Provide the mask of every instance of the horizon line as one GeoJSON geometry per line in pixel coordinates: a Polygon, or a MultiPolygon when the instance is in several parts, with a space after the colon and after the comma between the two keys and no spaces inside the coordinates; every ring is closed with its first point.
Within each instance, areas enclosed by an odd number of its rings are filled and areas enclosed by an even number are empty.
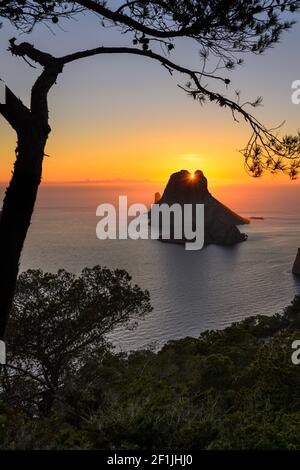
{"type": "MultiPolygon", "coordinates": [[[[117,184],[165,184],[169,179],[163,180],[135,179],[129,179],[115,178],[113,179],[106,179],[92,180],[88,179],[84,180],[62,180],[42,181],[40,186],[52,186],[85,185],[93,185],[104,184],[108,185],[117,184]]],[[[272,182],[265,182],[261,179],[260,187],[266,186],[279,187],[277,186],[286,187],[299,187],[300,179],[293,181],[287,181],[283,183],[282,181],[272,182]]],[[[226,182],[214,183],[208,185],[211,187],[219,187],[236,186],[253,187],[254,178],[248,182],[236,182],[232,181],[225,183],[226,182]]],[[[9,185],[9,181],[0,181],[0,186],[9,185]]]]}

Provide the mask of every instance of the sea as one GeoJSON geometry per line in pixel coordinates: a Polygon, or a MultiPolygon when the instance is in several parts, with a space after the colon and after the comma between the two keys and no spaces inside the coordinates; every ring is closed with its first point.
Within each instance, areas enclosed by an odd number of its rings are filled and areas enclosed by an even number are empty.
{"type": "Polygon", "coordinates": [[[283,310],[300,290],[300,279],[292,275],[292,268],[300,241],[300,212],[248,211],[240,215],[262,217],[264,220],[252,220],[250,225],[241,227],[241,231],[248,233],[248,240],[233,247],[209,246],[200,251],[186,251],[183,246],[164,243],[153,240],[98,240],[96,236],[96,200],[104,203],[105,197],[99,197],[99,190],[94,187],[79,191],[75,189],[52,191],[38,203],[22,255],[21,270],[40,268],[45,271],[56,272],[60,267],[78,274],[85,267],[99,265],[127,270],[136,284],[150,292],[153,311],[138,323],[135,329],[118,328],[110,336],[110,340],[118,351],[127,351],[150,347],[157,349],[169,341],[189,336],[198,337],[204,330],[221,329],[252,315],[272,315],[283,310]],[[78,195],[72,199],[72,191],[78,195]],[[55,197],[47,197],[52,193],[55,197]]]}

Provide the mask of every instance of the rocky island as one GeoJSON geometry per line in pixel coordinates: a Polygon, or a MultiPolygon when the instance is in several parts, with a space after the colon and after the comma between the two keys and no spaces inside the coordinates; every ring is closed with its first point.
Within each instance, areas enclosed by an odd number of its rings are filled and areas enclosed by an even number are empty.
{"type": "Polygon", "coordinates": [[[293,270],[293,274],[300,276],[300,249],[299,247],[298,251],[295,262],[294,261],[293,270]]]}
{"type": "MultiPolygon", "coordinates": [[[[176,204],[184,205],[185,204],[205,204],[205,224],[204,231],[205,245],[214,244],[228,246],[236,244],[246,240],[248,235],[241,233],[237,226],[251,223],[250,220],[240,216],[224,205],[212,196],[208,189],[208,182],[202,171],[198,170],[193,174],[185,170],[172,174],[161,198],[156,192],[155,199],[155,203],[160,205],[165,203],[169,206],[176,204]]],[[[185,243],[186,240],[173,240],[170,242],[185,243]]]]}

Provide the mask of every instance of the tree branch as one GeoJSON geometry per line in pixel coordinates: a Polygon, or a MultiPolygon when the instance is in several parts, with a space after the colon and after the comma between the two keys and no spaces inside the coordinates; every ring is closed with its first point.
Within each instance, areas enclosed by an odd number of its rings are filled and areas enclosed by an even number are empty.
{"type": "Polygon", "coordinates": [[[39,64],[44,68],[42,73],[36,81],[32,89],[31,96],[31,112],[36,115],[48,119],[48,111],[47,96],[49,91],[56,81],[58,74],[62,72],[63,68],[63,63],[52,55],[41,51],[37,49],[32,45],[25,42],[18,45],[16,43],[16,39],[14,37],[9,41],[10,45],[9,49],[13,55],[19,56],[25,59],[28,58],[39,64]]]}
{"type": "Polygon", "coordinates": [[[154,37],[165,38],[172,38],[184,36],[189,34],[193,31],[193,27],[184,28],[177,30],[160,30],[156,28],[152,28],[124,14],[119,10],[113,11],[98,3],[93,0],[79,0],[75,2],[88,10],[92,11],[114,22],[120,23],[129,27],[135,30],[154,37]]]}
{"type": "Polygon", "coordinates": [[[49,66],[55,59],[51,54],[45,53],[35,48],[30,43],[24,42],[18,45],[15,44],[17,38],[13,38],[9,40],[10,46],[8,50],[14,55],[24,57],[26,56],[30,58],[34,61],[45,67],[49,66]]]}
{"type": "Polygon", "coordinates": [[[0,104],[0,113],[17,132],[20,128],[24,122],[30,118],[30,110],[24,105],[20,99],[16,97],[12,91],[5,85],[5,103],[0,104]]]}
{"type": "MultiPolygon", "coordinates": [[[[47,113],[47,93],[66,64],[85,58],[103,54],[127,54],[139,56],[155,60],[165,67],[169,73],[178,72],[189,78],[190,82],[185,86],[177,85],[201,104],[207,100],[216,103],[221,107],[225,107],[231,110],[234,120],[238,121],[236,116],[240,115],[252,129],[252,136],[247,148],[242,151],[245,158],[246,166],[255,176],[260,176],[264,168],[287,171],[273,158],[267,157],[267,166],[262,166],[260,157],[255,154],[258,148],[256,144],[260,142],[260,149],[273,149],[275,155],[280,150],[282,158],[288,158],[291,147],[274,135],[274,129],[268,129],[245,109],[245,104],[240,104],[239,99],[234,101],[221,94],[210,90],[201,84],[201,78],[208,75],[200,71],[196,71],[177,64],[166,57],[150,50],[146,50],[132,47],[106,47],[102,46],[77,52],[60,57],[54,57],[38,50],[33,46],[27,43],[16,45],[14,39],[11,43],[12,52],[20,56],[25,56],[44,67],[44,71],[33,88],[32,110],[38,110],[43,109],[42,113],[47,113]]],[[[299,167],[298,151],[300,146],[300,134],[293,143],[293,153],[291,157],[294,161],[287,170],[293,178],[299,167]]],[[[255,108],[259,102],[247,103],[255,108]]],[[[222,79],[211,74],[210,78],[222,79]]],[[[227,85],[227,79],[223,80],[227,85]]]]}
{"type": "Polygon", "coordinates": [[[50,66],[56,68],[62,71],[64,65],[81,59],[103,54],[129,54],[149,58],[158,62],[168,69],[168,71],[176,71],[185,75],[191,79],[196,88],[188,90],[182,87],[186,92],[195,98],[197,95],[201,94],[209,98],[209,100],[218,104],[223,107],[229,107],[234,112],[241,114],[246,121],[254,128],[265,129],[260,123],[239,104],[220,94],[209,90],[200,84],[201,72],[192,70],[177,64],[166,57],[151,51],[137,48],[123,47],[104,47],[102,46],[95,48],[77,52],[60,57],[54,57],[38,50],[28,43],[24,43],[17,45],[13,41],[13,52],[17,55],[24,56],[24,55],[43,66],[47,62],[46,68],[50,66]]]}

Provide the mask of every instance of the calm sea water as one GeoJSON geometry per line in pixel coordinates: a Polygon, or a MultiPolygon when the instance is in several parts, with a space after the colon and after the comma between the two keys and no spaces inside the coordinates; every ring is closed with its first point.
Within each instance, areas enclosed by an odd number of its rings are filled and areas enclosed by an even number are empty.
{"type": "Polygon", "coordinates": [[[253,221],[251,226],[243,228],[249,235],[249,241],[231,248],[210,246],[199,252],[188,252],[181,246],[162,243],[155,241],[100,241],[96,239],[95,230],[96,225],[95,206],[81,208],[63,207],[63,200],[60,207],[46,207],[37,209],[23,255],[21,269],[40,268],[54,272],[59,268],[64,268],[73,272],[79,272],[84,266],[104,265],[111,268],[125,268],[132,276],[134,282],[149,290],[154,310],[146,319],[142,320],[135,331],[116,330],[113,336],[114,345],[125,350],[139,348],[154,342],[158,347],[169,340],[189,336],[197,337],[199,333],[207,329],[218,329],[249,316],[260,314],[270,315],[280,311],[289,304],[295,294],[300,291],[300,281],[293,276],[291,270],[300,241],[300,215],[278,213],[258,214],[267,217],[262,221],[253,221]]]}

